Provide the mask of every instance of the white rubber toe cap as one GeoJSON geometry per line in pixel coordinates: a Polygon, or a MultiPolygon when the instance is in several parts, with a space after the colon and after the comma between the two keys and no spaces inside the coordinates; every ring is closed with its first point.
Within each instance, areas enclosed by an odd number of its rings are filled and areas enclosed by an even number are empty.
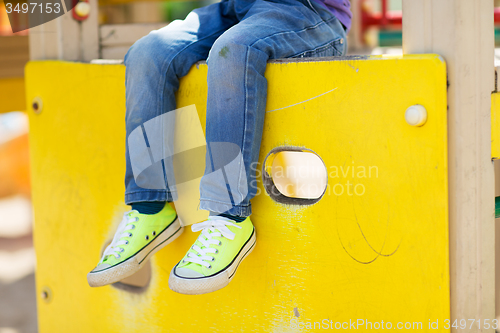
{"type": "Polygon", "coordinates": [[[187,278],[196,278],[205,277],[200,273],[195,271],[187,268],[180,268],[176,267],[175,270],[175,274],[180,277],[187,278]]]}

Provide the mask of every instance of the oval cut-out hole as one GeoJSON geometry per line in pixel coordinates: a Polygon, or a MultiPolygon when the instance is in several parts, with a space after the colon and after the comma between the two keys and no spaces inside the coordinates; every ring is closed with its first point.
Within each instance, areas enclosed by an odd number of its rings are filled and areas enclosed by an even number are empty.
{"type": "Polygon", "coordinates": [[[264,186],[267,192],[275,201],[288,204],[307,205],[315,203],[320,200],[327,188],[327,170],[323,161],[318,155],[309,149],[290,147],[281,147],[273,149],[269,154],[264,162],[263,179],[264,186]]]}

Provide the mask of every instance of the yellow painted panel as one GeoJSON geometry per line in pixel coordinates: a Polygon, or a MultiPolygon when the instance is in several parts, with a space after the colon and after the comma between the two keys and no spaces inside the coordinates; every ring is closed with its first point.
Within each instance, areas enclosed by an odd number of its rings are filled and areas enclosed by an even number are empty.
{"type": "Polygon", "coordinates": [[[491,98],[491,122],[492,126],[491,131],[491,139],[492,159],[500,159],[500,93],[496,93],[492,93],[491,98]]]}
{"type": "Polygon", "coordinates": [[[6,112],[17,111],[22,111],[26,110],[25,97],[25,85],[23,77],[16,77],[12,78],[0,78],[0,113],[6,112]]]}
{"type": "MultiPolygon", "coordinates": [[[[110,286],[94,289],[87,286],[86,274],[97,263],[103,243],[110,239],[123,211],[124,142],[124,67],[120,65],[94,65],[46,61],[30,63],[27,68],[27,99],[40,95],[45,107],[40,115],[30,114],[33,193],[35,216],[35,243],[37,255],[37,291],[49,288],[49,301],[38,300],[40,333],[75,332],[218,332],[243,331],[282,332],[301,331],[298,325],[363,320],[375,323],[422,322],[423,332],[429,328],[429,321],[439,320],[440,331],[444,331],[443,320],[450,316],[449,283],[446,86],[445,64],[438,55],[416,55],[395,58],[373,57],[361,59],[275,63],[269,65],[266,75],[269,80],[266,121],[260,158],[261,163],[271,149],[285,145],[304,147],[312,150],[322,158],[328,170],[328,191],[317,204],[310,206],[287,206],[274,202],[259,183],[260,194],[253,200],[253,218],[258,236],[257,247],[239,268],[238,273],[229,286],[215,293],[197,296],[180,295],[168,290],[169,271],[192,243],[196,235],[189,230],[152,259],[152,280],[145,290],[136,294],[110,286]],[[423,127],[412,127],[405,122],[404,114],[407,106],[422,104],[428,111],[428,121],[423,127]]],[[[178,97],[178,107],[195,104],[204,124],[207,66],[195,66],[182,82],[178,97]]]]}

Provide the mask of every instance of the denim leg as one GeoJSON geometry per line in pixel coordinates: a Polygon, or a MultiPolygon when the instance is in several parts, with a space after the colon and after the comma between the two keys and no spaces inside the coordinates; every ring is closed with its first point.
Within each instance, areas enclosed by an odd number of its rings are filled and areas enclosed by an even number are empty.
{"type": "MultiPolygon", "coordinates": [[[[137,41],[130,49],[125,57],[126,73],[126,151],[125,200],[127,204],[144,201],[172,201],[172,194],[168,187],[165,169],[165,161],[155,161],[148,147],[151,147],[148,139],[147,122],[165,113],[176,109],[175,93],[179,87],[179,78],[186,75],[191,67],[198,61],[206,59],[210,49],[216,39],[226,30],[236,23],[236,18],[229,9],[228,2],[222,2],[194,10],[182,21],[178,20],[161,29],[154,31],[137,41]],[[129,142],[130,136],[134,131],[135,143],[142,144],[146,153],[141,156],[140,161],[131,163],[129,142]],[[134,174],[134,169],[139,170],[136,163],[141,163],[145,172],[134,174]]],[[[159,139],[150,137],[150,140],[159,139]]]]}
{"type": "Polygon", "coordinates": [[[208,91],[206,127],[207,149],[206,169],[200,185],[201,199],[200,208],[217,213],[227,213],[240,216],[249,216],[251,212],[250,199],[254,197],[257,191],[255,170],[258,159],[263,128],[267,93],[267,82],[264,74],[268,60],[278,58],[320,56],[338,56],[345,52],[345,32],[339,21],[324,8],[319,5],[312,6],[309,1],[283,0],[279,3],[261,0],[256,0],[245,14],[242,20],[224,33],[216,40],[210,51],[208,59],[208,91]]]}

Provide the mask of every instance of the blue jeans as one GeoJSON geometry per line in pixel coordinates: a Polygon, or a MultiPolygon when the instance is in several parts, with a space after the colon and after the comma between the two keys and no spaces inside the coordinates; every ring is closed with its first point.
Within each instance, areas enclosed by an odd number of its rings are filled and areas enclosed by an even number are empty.
{"type": "MultiPolygon", "coordinates": [[[[264,74],[268,59],[332,56],[339,56],[345,53],[346,47],[344,26],[327,9],[310,0],[224,0],[218,3],[194,10],[182,21],[176,20],[164,28],[154,31],[137,41],[130,49],[125,57],[126,73],[126,123],[127,139],[132,131],[149,120],[176,109],[175,93],[179,87],[179,78],[186,75],[195,62],[207,59],[208,67],[208,87],[206,125],[207,157],[206,169],[200,185],[200,208],[215,213],[225,213],[240,216],[249,216],[251,212],[250,200],[256,193],[255,163],[258,159],[263,128],[267,94],[267,82],[264,74]],[[228,186],[227,177],[215,177],[210,149],[212,143],[232,143],[241,150],[241,162],[232,176],[237,186],[228,186]]],[[[149,201],[173,201],[172,194],[168,187],[156,189],[146,189],[137,185],[131,165],[128,146],[126,156],[125,203],[149,201]]]]}

